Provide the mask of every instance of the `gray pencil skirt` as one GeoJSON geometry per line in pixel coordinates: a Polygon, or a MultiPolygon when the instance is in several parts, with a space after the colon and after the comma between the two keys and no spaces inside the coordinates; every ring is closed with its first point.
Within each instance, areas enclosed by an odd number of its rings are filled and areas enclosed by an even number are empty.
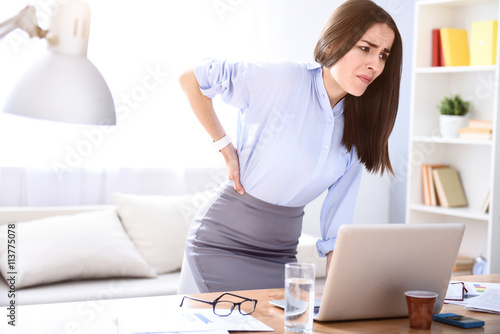
{"type": "Polygon", "coordinates": [[[200,292],[209,292],[271,288],[280,288],[284,286],[284,267],[285,263],[296,261],[296,251],[301,230],[304,207],[290,207],[275,205],[258,199],[248,194],[239,195],[231,186],[225,186],[216,190],[217,195],[197,216],[191,224],[186,241],[186,258],[200,292]]]}

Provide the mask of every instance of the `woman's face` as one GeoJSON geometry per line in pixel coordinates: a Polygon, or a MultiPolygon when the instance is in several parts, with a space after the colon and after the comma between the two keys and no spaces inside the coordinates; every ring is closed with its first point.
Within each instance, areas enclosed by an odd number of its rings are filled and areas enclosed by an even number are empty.
{"type": "MultiPolygon", "coordinates": [[[[395,37],[394,31],[385,24],[380,23],[376,23],[370,27],[350,51],[327,70],[331,74],[330,83],[332,88],[339,94],[343,96],[347,93],[356,96],[361,96],[367,88],[383,71],[395,37]]],[[[325,78],[325,82],[329,79],[325,78]]]]}

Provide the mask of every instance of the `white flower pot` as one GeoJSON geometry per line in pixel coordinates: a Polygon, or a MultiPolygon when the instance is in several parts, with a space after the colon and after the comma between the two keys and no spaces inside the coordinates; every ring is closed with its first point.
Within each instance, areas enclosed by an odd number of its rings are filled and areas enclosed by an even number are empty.
{"type": "Polygon", "coordinates": [[[441,136],[444,138],[458,138],[459,134],[458,129],[467,126],[467,116],[445,115],[440,115],[440,126],[441,136]]]}

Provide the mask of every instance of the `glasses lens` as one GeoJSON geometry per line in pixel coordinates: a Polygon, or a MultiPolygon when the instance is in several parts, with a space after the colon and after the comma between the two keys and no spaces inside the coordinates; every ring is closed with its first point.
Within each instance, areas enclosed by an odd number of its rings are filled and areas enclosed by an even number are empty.
{"type": "Polygon", "coordinates": [[[250,314],[254,312],[255,308],[255,303],[254,301],[246,300],[248,301],[243,301],[240,305],[240,313],[245,314],[250,314]]]}
{"type": "Polygon", "coordinates": [[[215,314],[221,316],[225,316],[230,315],[234,307],[234,305],[232,302],[226,301],[218,301],[215,306],[214,309],[215,314]]]}

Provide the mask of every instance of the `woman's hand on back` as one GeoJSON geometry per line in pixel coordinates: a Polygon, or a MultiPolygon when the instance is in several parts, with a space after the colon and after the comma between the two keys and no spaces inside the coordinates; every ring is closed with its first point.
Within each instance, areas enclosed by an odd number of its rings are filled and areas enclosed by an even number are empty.
{"type": "Polygon", "coordinates": [[[220,151],[224,157],[228,176],[229,179],[233,181],[234,188],[239,194],[243,194],[245,192],[240,182],[240,171],[239,160],[238,156],[237,151],[232,143],[225,147],[220,151]]]}

